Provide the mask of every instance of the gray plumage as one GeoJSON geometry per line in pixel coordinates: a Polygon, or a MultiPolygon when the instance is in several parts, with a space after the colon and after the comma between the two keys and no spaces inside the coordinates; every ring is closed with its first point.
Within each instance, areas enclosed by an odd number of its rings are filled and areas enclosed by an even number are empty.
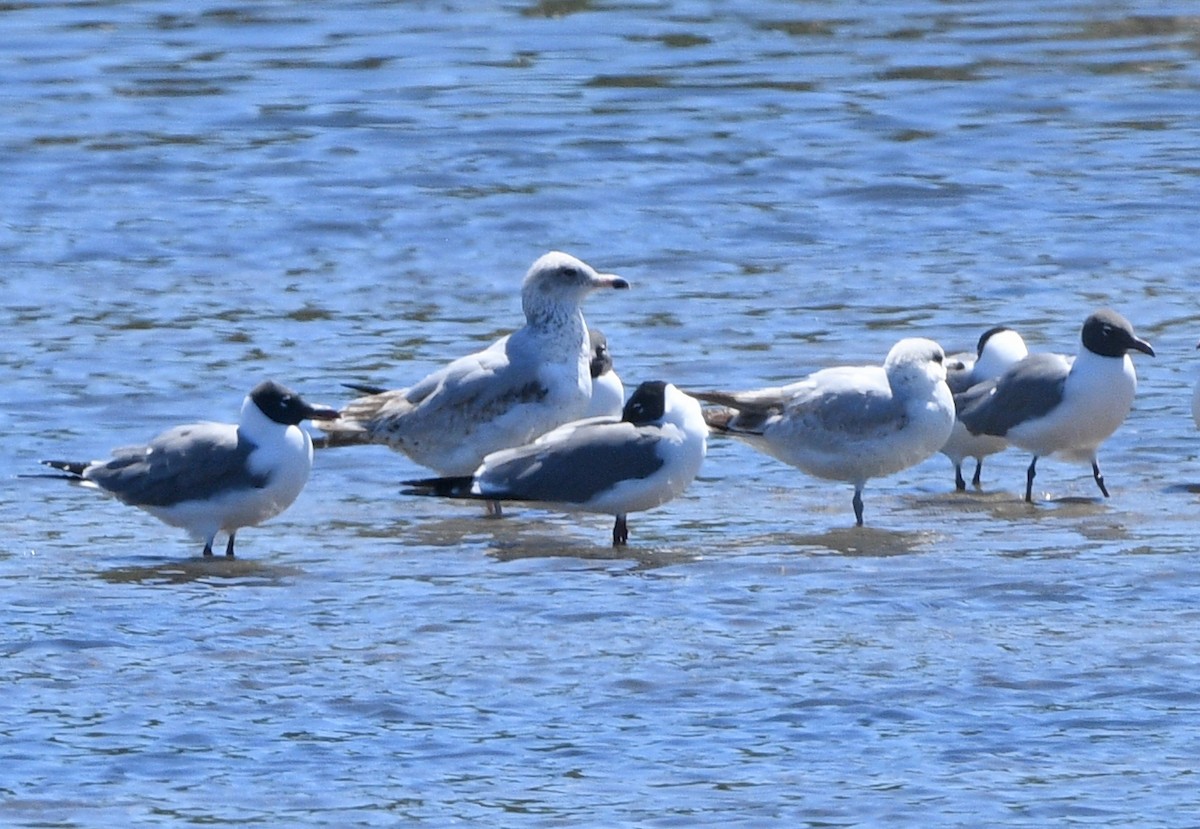
{"type": "Polygon", "coordinates": [[[162,433],[148,444],[117,449],[112,460],[88,466],[86,477],[125,503],[134,506],[167,506],[188,501],[206,499],[222,491],[265,487],[270,481],[270,474],[258,475],[251,472],[246,462],[256,445],[228,424],[203,423],[177,427],[162,433]]]}
{"type": "Polygon", "coordinates": [[[906,407],[883,382],[876,386],[865,385],[859,369],[838,367],[822,371],[823,384],[806,387],[795,385],[795,392],[789,397],[764,395],[757,399],[747,393],[695,392],[694,396],[703,401],[736,408],[732,418],[724,422],[718,422],[718,412],[706,412],[710,426],[733,433],[760,436],[768,421],[785,413],[789,419],[805,426],[795,439],[811,441],[814,446],[838,442],[840,435],[854,442],[869,437],[877,437],[902,430],[908,423],[906,407]]]}
{"type": "Polygon", "coordinates": [[[1004,437],[1013,426],[1044,416],[1061,402],[1066,379],[1069,374],[1071,362],[1062,356],[1054,354],[1035,354],[1024,358],[999,378],[979,384],[955,396],[958,417],[972,434],[985,434],[1004,437]],[[1004,401],[1004,405],[988,405],[996,394],[1004,401]]]}
{"type": "Polygon", "coordinates": [[[599,426],[582,433],[583,437],[554,446],[515,455],[489,468],[487,495],[494,498],[574,504],[583,504],[624,480],[646,478],[663,466],[664,461],[655,451],[659,435],[656,427],[634,427],[635,434],[631,437],[629,424],[616,423],[608,427],[599,426]]]}
{"type": "Polygon", "coordinates": [[[226,556],[233,556],[237,529],[258,524],[285,510],[302,491],[312,467],[312,441],[298,425],[307,418],[337,418],[336,410],[310,405],[288,388],[269,380],[258,384],[244,399],[238,424],[207,422],[177,426],[156,436],[147,444],[116,449],[111,459],[82,462],[49,460],[42,462],[89,486],[109,493],[124,503],[140,508],[170,525],[183,528],[205,541],[204,555],[211,555],[214,537],[220,530],[228,533],[226,556]]]}

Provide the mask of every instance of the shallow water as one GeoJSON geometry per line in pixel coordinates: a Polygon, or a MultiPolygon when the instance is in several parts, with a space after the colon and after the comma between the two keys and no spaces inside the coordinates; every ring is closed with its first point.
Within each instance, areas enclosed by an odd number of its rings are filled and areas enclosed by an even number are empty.
{"type": "Polygon", "coordinates": [[[1200,16],[1185,2],[1043,3],[1034,11],[997,3],[513,3],[486,9],[442,3],[201,3],[13,3],[0,10],[4,93],[0,306],[4,328],[0,519],[10,528],[0,552],[7,618],[0,646],[0,823],[15,826],[277,825],[808,826],[1196,825],[1200,715],[1200,564],[1195,549],[1200,472],[1188,402],[1196,373],[1200,16]],[[1099,304],[1118,307],[1156,347],[1158,359],[1136,358],[1141,385],[1134,413],[1100,454],[1112,499],[1099,500],[1088,469],[1051,460],[1039,463],[1037,505],[1021,503],[1026,457],[1010,452],[985,463],[983,493],[958,494],[942,456],[867,487],[867,528],[854,528],[848,486],[815,481],[741,445],[714,439],[701,477],[677,502],[632,518],[629,550],[607,548],[611,519],[516,509],[495,521],[468,507],[400,497],[399,482],[422,471],[381,447],[320,454],[311,484],[288,513],[239,537],[239,560],[204,561],[180,533],[90,491],[17,477],[46,457],[92,457],[190,419],[233,419],[246,389],[270,375],[325,403],[345,400],[344,380],[401,385],[519,325],[518,281],[532,259],[555,247],[628,277],[634,290],[589,299],[588,321],[604,329],[626,385],[661,377],[686,388],[763,386],[842,362],[878,362],[899,336],[927,335],[958,351],[1000,321],[1020,329],[1033,348],[1074,351],[1082,318],[1099,304]]]}

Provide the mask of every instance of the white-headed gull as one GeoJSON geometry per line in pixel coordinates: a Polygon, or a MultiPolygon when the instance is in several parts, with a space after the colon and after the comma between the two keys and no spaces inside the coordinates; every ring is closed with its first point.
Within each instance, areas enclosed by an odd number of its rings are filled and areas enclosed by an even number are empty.
{"type": "Polygon", "coordinates": [[[790,385],[745,392],[702,392],[695,396],[722,407],[705,411],[706,419],[713,430],[725,432],[782,461],[817,477],[850,482],[855,489],[852,501],[858,526],[863,524],[862,490],[868,479],[895,473],[930,457],[943,446],[954,424],[954,404],[946,382],[944,350],[934,341],[910,337],[893,345],[883,365],[827,368],[790,385]]]}
{"type": "Polygon", "coordinates": [[[589,327],[588,331],[591,350],[590,374],[592,379],[592,389],[591,400],[585,417],[612,416],[619,416],[623,410],[625,402],[625,393],[623,385],[613,366],[613,362],[606,336],[598,329],[589,327]]]}
{"type": "Polygon", "coordinates": [[[342,410],[340,420],[316,423],[326,434],[325,446],[382,443],[442,475],[471,475],[486,455],[501,449],[524,444],[562,424],[585,416],[592,395],[591,356],[586,325],[580,306],[586,296],[599,288],[629,288],[629,282],[616,275],[600,273],[575,257],[559,252],[543,254],[530,268],[524,280],[521,293],[526,325],[485,349],[456,360],[409,387],[356,398],[342,410]]]}

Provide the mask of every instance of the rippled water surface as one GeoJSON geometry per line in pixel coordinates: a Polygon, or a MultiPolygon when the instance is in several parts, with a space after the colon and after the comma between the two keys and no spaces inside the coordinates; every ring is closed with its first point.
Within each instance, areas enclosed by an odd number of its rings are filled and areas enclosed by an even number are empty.
{"type": "Polygon", "coordinates": [[[228,825],[745,826],[1196,826],[1200,765],[1200,460],[1188,402],[1199,365],[1200,13],[1191,2],[882,2],[186,3],[113,1],[0,5],[2,383],[0,565],[5,621],[0,647],[0,824],[23,827],[228,825]],[[239,538],[239,560],[204,561],[184,535],[107,498],[53,481],[17,479],[47,457],[93,457],[191,419],[234,419],[244,392],[270,375],[327,404],[345,400],[344,381],[403,384],[519,325],[518,283],[530,261],[557,247],[629,278],[634,290],[590,298],[587,318],[605,331],[626,384],[661,377],[686,388],[763,386],[842,362],[878,362],[901,335],[927,336],[960,351],[996,322],[1018,327],[1034,348],[1074,352],[1082,318],[1100,304],[1118,307],[1159,352],[1136,360],[1141,382],[1135,412],[1101,452],[1112,500],[1098,499],[1088,469],[1048,459],[1039,465],[1037,505],[1020,502],[1027,458],[1012,451],[985,464],[983,492],[955,494],[950,464],[940,456],[867,488],[867,528],[853,528],[849,486],[816,481],[740,445],[714,438],[701,478],[675,503],[631,518],[631,547],[607,548],[610,519],[513,508],[504,520],[484,520],[475,507],[403,498],[398,482],[422,470],[380,447],[320,454],[311,484],[287,513],[239,538]]]}

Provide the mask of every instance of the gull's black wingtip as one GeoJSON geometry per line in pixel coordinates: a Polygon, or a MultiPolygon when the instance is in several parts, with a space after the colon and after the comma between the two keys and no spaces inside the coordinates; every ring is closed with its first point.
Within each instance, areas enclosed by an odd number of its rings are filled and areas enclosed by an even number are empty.
{"type": "Polygon", "coordinates": [[[473,481],[473,476],[451,476],[408,480],[400,482],[408,489],[402,490],[401,494],[407,495],[430,496],[456,498],[477,498],[481,497],[471,492],[473,481]]]}
{"type": "Polygon", "coordinates": [[[41,464],[60,471],[72,477],[81,477],[89,464],[86,462],[78,462],[58,460],[40,460],[41,464]]]}

